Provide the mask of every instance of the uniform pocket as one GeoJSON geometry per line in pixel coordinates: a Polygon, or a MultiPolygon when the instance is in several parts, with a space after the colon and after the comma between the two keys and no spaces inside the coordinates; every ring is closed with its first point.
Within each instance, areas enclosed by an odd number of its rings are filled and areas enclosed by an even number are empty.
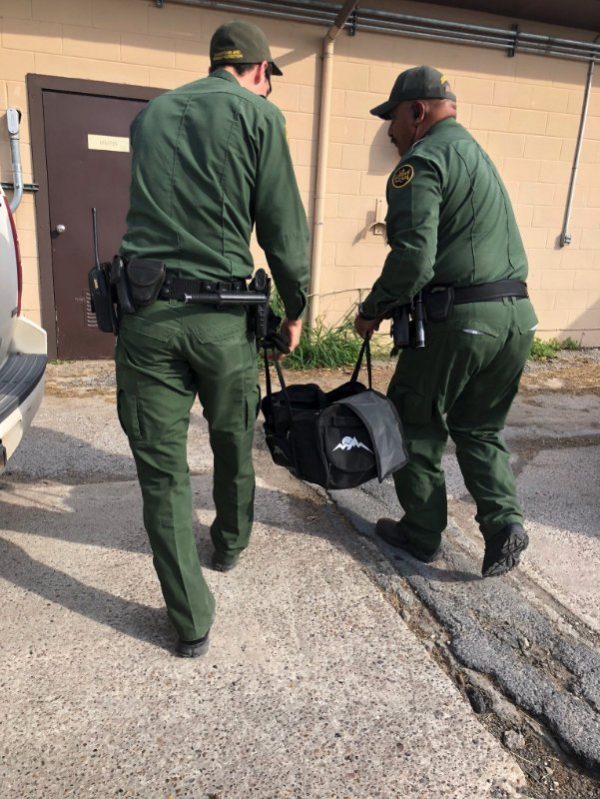
{"type": "Polygon", "coordinates": [[[403,423],[418,425],[424,425],[430,422],[432,418],[432,398],[419,393],[415,393],[413,389],[402,385],[390,385],[388,392],[388,396],[394,404],[403,423]]]}
{"type": "Polygon", "coordinates": [[[465,327],[460,329],[461,333],[467,336],[478,337],[486,337],[497,338],[499,334],[495,331],[483,330],[482,329],[465,327]]]}
{"type": "Polygon", "coordinates": [[[446,332],[442,329],[441,333],[447,335],[449,330],[455,331],[463,336],[479,337],[483,336],[497,338],[510,324],[510,310],[501,302],[480,302],[466,304],[455,307],[453,316],[446,328],[446,332]]]}
{"type": "Polygon", "coordinates": [[[232,306],[224,310],[214,310],[208,307],[202,307],[193,314],[185,317],[184,325],[189,334],[200,344],[222,343],[245,336],[247,328],[246,311],[243,306],[232,306]]]}
{"type": "Polygon", "coordinates": [[[127,341],[135,341],[141,344],[149,345],[153,342],[168,343],[177,333],[179,329],[177,321],[167,315],[170,309],[165,307],[165,319],[156,313],[151,316],[143,312],[151,309],[143,309],[135,314],[124,315],[121,326],[120,337],[127,341]]]}
{"type": "Polygon", "coordinates": [[[245,429],[248,430],[253,429],[260,410],[260,387],[257,385],[245,393],[244,413],[245,415],[245,429]]]}
{"type": "Polygon", "coordinates": [[[133,440],[141,440],[143,431],[140,421],[139,405],[137,396],[127,394],[123,389],[119,389],[117,393],[117,412],[120,424],[127,437],[133,440]]]}
{"type": "Polygon", "coordinates": [[[400,418],[410,424],[424,425],[431,421],[433,413],[432,402],[431,398],[421,395],[407,394],[403,397],[402,404],[402,410],[400,418]]]}
{"type": "Polygon", "coordinates": [[[519,331],[523,334],[531,332],[534,332],[537,327],[538,319],[532,304],[528,299],[518,300],[516,304],[515,313],[519,331]]]}

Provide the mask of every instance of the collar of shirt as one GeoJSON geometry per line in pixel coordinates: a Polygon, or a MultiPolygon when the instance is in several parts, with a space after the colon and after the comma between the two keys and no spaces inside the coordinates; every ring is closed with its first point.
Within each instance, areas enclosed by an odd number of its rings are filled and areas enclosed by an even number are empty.
{"type": "Polygon", "coordinates": [[[428,130],[423,138],[427,137],[441,129],[458,124],[456,118],[451,116],[448,116],[435,123],[432,127],[428,130]]]}
{"type": "Polygon", "coordinates": [[[213,78],[218,78],[226,80],[230,82],[236,83],[240,84],[236,77],[231,73],[224,69],[220,68],[210,73],[208,77],[213,78]]]}
{"type": "Polygon", "coordinates": [[[446,117],[433,125],[425,134],[425,135],[418,140],[413,143],[407,152],[403,157],[403,160],[407,158],[419,144],[425,140],[431,133],[437,130],[441,127],[445,127],[449,124],[456,124],[456,119],[453,117],[446,117]]]}
{"type": "Polygon", "coordinates": [[[413,143],[407,152],[403,157],[403,160],[409,156],[417,146],[419,144],[423,141],[425,137],[421,137],[421,138],[413,143]]]}

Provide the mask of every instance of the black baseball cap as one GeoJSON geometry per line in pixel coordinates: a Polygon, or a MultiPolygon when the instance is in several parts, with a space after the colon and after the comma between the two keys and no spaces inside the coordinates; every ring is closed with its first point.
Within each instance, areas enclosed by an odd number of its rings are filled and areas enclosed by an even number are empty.
{"type": "Polygon", "coordinates": [[[267,40],[264,33],[258,26],[242,21],[235,21],[221,26],[213,34],[210,45],[210,58],[211,66],[215,67],[237,63],[242,64],[254,64],[266,61],[270,64],[274,75],[281,76],[282,72],[273,61],[267,40]]]}
{"type": "Polygon", "coordinates": [[[456,101],[456,97],[450,90],[450,86],[445,75],[433,67],[424,65],[406,70],[399,75],[394,84],[388,100],[375,108],[371,109],[370,113],[383,119],[390,119],[390,115],[394,108],[401,102],[409,100],[426,99],[444,99],[456,101]]]}

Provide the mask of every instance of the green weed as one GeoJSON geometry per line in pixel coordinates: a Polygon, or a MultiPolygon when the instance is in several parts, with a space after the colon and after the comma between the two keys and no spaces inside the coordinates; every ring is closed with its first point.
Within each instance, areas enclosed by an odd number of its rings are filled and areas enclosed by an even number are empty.
{"type": "Polygon", "coordinates": [[[540,339],[536,337],[533,341],[529,357],[534,360],[545,360],[554,358],[559,350],[580,350],[580,343],[569,337],[561,341],[555,338],[550,339],[546,341],[540,339]]]}
{"type": "Polygon", "coordinates": [[[285,358],[283,362],[286,368],[295,369],[332,368],[352,365],[356,362],[363,342],[354,331],[352,322],[346,318],[340,325],[333,327],[328,327],[319,319],[313,328],[304,327],[299,345],[293,353],[285,358]]]}
{"type": "MultiPolygon", "coordinates": [[[[350,310],[338,325],[328,326],[319,318],[313,328],[309,328],[305,320],[299,345],[294,352],[283,359],[282,364],[285,368],[295,370],[352,366],[356,363],[363,341],[356,333],[353,326],[354,310],[350,310]]],[[[377,337],[371,343],[372,358],[388,357],[389,349],[377,337]]],[[[277,315],[284,317],[285,313],[281,299],[275,289],[271,296],[271,306],[277,315]]]]}
{"type": "Polygon", "coordinates": [[[581,346],[579,342],[569,337],[561,341],[561,349],[566,350],[580,350],[581,346]]]}

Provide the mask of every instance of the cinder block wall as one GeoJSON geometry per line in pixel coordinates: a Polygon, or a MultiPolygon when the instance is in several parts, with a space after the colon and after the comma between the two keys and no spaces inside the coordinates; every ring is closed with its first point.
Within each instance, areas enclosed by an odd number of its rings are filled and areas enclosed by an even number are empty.
{"type": "MultiPolygon", "coordinates": [[[[384,198],[386,177],[398,159],[386,136],[386,125],[368,115],[368,109],[385,98],[399,70],[421,63],[431,63],[446,72],[459,97],[459,120],[470,129],[494,159],[513,199],[531,264],[530,287],[540,318],[540,335],[571,335],[587,345],[600,345],[600,89],[593,88],[570,229],[574,241],[567,248],[558,247],[587,69],[587,64],[520,54],[512,59],[500,52],[454,44],[412,40],[402,37],[361,33],[355,37],[341,36],[336,45],[323,272],[321,310],[329,321],[338,321],[378,274],[387,249],[382,238],[368,232],[378,198],[384,198]]],[[[232,16],[227,13],[167,4],[162,10],[143,0],[0,0],[0,169],[3,180],[11,180],[10,156],[3,109],[17,105],[24,113],[21,135],[24,181],[32,182],[25,76],[29,73],[171,88],[206,74],[209,40],[214,28],[232,16]]],[[[301,190],[310,217],[315,170],[320,50],[325,28],[248,16],[263,27],[286,74],[275,82],[274,100],[286,114],[289,138],[301,190]]],[[[26,194],[17,215],[24,267],[24,311],[33,318],[40,320],[39,280],[33,196],[26,194]]],[[[426,16],[509,27],[514,20],[416,3],[369,0],[368,5],[426,16]]],[[[521,26],[528,31],[592,40],[590,33],[526,22],[521,26]]],[[[257,266],[265,263],[259,249],[255,247],[257,266]]]]}
{"type": "MultiPolygon", "coordinates": [[[[24,182],[33,182],[26,86],[26,75],[30,73],[170,89],[207,74],[210,37],[217,26],[232,18],[230,14],[167,4],[162,10],[143,0],[0,0],[0,172],[3,181],[12,181],[10,150],[5,122],[6,107],[17,106],[23,113],[20,138],[24,182]]],[[[288,132],[303,200],[308,210],[314,178],[313,143],[316,137],[317,74],[321,29],[315,26],[293,25],[247,17],[260,24],[272,43],[272,51],[285,67],[286,79],[277,81],[276,100],[286,115],[288,132]]],[[[23,312],[38,323],[41,318],[34,196],[26,193],[16,215],[24,272],[23,312]]],[[[262,252],[255,246],[258,266],[263,263],[262,252]]]]}
{"type": "MultiPolygon", "coordinates": [[[[598,74],[593,85],[569,230],[573,243],[563,248],[558,247],[587,74],[587,64],[523,54],[510,59],[502,52],[469,46],[363,33],[354,38],[342,36],[336,46],[332,129],[322,291],[355,290],[324,296],[320,308],[332,318],[340,318],[348,308],[348,299],[377,278],[386,249],[382,240],[366,231],[374,216],[377,197],[385,197],[385,180],[398,158],[387,137],[387,124],[369,117],[368,110],[385,99],[398,73],[406,68],[426,62],[446,73],[458,96],[458,120],[473,133],[494,160],[511,196],[529,258],[531,292],[540,320],[539,333],[543,338],[571,336],[588,346],[600,346],[600,93],[598,74]]],[[[371,2],[367,5],[417,15],[509,28],[515,20],[415,3],[371,2]]],[[[520,26],[528,31],[590,41],[594,36],[587,32],[523,21],[520,26]]]]}

